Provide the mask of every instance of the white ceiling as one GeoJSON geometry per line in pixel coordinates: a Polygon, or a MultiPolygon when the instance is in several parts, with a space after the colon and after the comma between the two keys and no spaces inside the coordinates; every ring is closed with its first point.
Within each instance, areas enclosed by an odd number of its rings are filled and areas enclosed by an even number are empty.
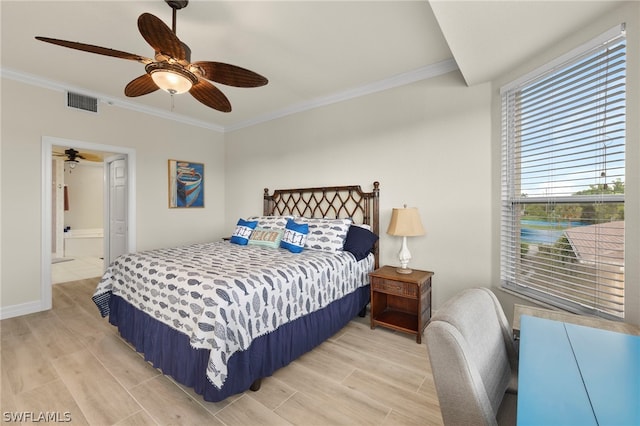
{"type": "Polygon", "coordinates": [[[208,60],[231,63],[260,73],[269,79],[268,86],[246,89],[218,85],[234,106],[232,113],[222,113],[204,106],[187,94],[173,97],[160,91],[137,98],[125,98],[123,91],[128,82],[144,73],[144,64],[64,48],[34,40],[37,35],[97,45],[153,58],[153,51],[138,32],[137,17],[144,12],[153,14],[171,26],[171,8],[163,1],[11,1],[1,0],[1,67],[4,76],[36,84],[93,95],[106,102],[185,120],[219,130],[229,130],[297,111],[448,72],[457,64],[466,82],[471,85],[491,80],[620,3],[615,1],[395,1],[214,1],[192,0],[186,8],[177,12],[177,36],[192,49],[192,61],[208,60]]]}
{"type": "Polygon", "coordinates": [[[624,1],[608,0],[601,1],[591,0],[571,0],[567,1],[549,0],[456,1],[446,0],[429,1],[433,11],[458,65],[468,85],[486,82],[513,68],[597,19],[601,15],[619,6],[624,1]]]}

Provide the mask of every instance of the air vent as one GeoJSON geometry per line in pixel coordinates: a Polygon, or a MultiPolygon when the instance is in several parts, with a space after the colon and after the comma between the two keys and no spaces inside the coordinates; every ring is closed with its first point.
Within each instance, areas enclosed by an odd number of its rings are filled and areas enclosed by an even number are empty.
{"type": "Polygon", "coordinates": [[[98,99],[96,98],[76,93],[67,92],[67,106],[73,108],[95,113],[99,112],[98,111],[98,99]]]}

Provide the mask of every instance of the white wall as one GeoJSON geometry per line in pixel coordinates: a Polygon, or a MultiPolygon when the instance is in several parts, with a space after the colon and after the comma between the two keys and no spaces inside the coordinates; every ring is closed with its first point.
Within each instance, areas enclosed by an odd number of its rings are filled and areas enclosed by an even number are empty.
{"type": "Polygon", "coordinates": [[[138,250],[216,239],[225,234],[224,221],[225,172],[223,134],[216,132],[102,104],[98,115],[66,108],[64,93],[28,85],[2,78],[1,165],[1,214],[2,234],[1,309],[35,303],[40,300],[41,248],[41,161],[42,137],[46,136],[106,145],[128,147],[136,150],[137,236],[138,250]],[[168,159],[205,162],[205,209],[168,209],[168,159]]]}
{"type": "Polygon", "coordinates": [[[385,235],[392,208],[406,204],[419,209],[427,235],[408,239],[413,258],[409,266],[434,271],[434,302],[436,306],[465,287],[491,285],[491,170],[490,85],[467,87],[457,71],[436,78],[298,114],[231,133],[226,136],[227,170],[226,225],[231,230],[239,217],[262,213],[262,197],[264,186],[269,189],[357,184],[368,192],[376,180],[380,182],[381,264],[396,264],[401,240],[385,235]]]}

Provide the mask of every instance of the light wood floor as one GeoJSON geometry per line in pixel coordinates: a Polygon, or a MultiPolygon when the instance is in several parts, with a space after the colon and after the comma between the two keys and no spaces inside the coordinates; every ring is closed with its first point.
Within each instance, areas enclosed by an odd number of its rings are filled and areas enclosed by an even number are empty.
{"type": "Polygon", "coordinates": [[[86,279],[53,286],[53,310],[0,321],[1,341],[1,399],[2,423],[17,422],[9,416],[57,416],[58,420],[71,419],[71,424],[114,425],[202,425],[441,425],[442,421],[424,342],[419,346],[411,336],[379,328],[371,330],[368,324],[369,318],[355,319],[325,343],[264,380],[258,393],[249,391],[218,403],[210,403],[163,375],[120,339],[113,326],[101,317],[91,298],[98,279],[86,279]]]}

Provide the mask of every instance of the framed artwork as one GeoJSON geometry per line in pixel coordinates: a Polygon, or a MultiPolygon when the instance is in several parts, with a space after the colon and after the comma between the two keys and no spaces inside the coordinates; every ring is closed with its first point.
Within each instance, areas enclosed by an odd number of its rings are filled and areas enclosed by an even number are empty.
{"type": "Polygon", "coordinates": [[[189,208],[204,207],[204,164],[177,160],[168,160],[168,167],[169,189],[169,208],[189,208]]]}

